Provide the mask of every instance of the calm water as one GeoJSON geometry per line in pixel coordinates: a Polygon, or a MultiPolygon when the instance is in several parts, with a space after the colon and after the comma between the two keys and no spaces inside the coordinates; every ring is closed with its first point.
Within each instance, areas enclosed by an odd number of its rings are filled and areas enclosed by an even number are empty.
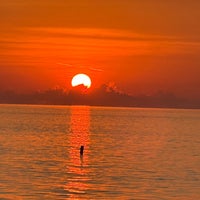
{"type": "Polygon", "coordinates": [[[98,199],[122,199],[145,200],[163,200],[167,199],[194,200],[200,199],[200,110],[153,109],[86,107],[31,106],[0,105],[0,200],[7,200],[31,199],[35,200],[98,199]],[[80,158],[79,151],[81,145],[85,146],[84,156],[80,158]]]}

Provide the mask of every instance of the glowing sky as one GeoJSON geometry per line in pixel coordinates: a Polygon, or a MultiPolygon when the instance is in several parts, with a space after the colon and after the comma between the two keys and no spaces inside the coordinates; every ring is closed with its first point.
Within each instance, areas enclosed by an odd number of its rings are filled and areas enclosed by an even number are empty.
{"type": "Polygon", "coordinates": [[[44,0],[40,1],[36,0],[8,0],[0,2],[0,90],[5,90],[9,89],[19,91],[27,91],[40,90],[57,87],[69,88],[71,79],[75,73],[87,73],[93,81],[93,87],[96,87],[104,83],[113,82],[122,90],[134,94],[143,93],[148,94],[159,90],[170,91],[182,96],[194,98],[200,98],[200,28],[199,24],[200,16],[200,0],[100,0],[44,0]]]}

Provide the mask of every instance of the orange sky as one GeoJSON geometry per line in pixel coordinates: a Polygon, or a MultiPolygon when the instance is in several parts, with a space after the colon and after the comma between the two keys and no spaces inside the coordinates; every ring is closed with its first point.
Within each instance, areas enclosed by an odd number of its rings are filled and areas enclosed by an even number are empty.
{"type": "Polygon", "coordinates": [[[40,1],[34,0],[7,0],[0,3],[0,90],[12,89],[18,91],[25,91],[42,90],[56,87],[69,88],[71,79],[76,73],[87,73],[93,81],[93,87],[97,87],[104,83],[115,82],[120,89],[126,92],[134,94],[142,93],[149,94],[158,90],[170,91],[182,96],[193,98],[200,98],[200,80],[199,76],[200,72],[200,28],[199,24],[200,14],[200,0],[171,0],[167,1],[163,0],[86,0],[44,0],[40,1]]]}

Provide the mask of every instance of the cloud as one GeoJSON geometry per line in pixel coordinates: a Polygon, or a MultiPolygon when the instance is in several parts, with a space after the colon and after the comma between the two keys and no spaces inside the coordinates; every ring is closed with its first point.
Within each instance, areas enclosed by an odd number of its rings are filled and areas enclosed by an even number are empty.
{"type": "Polygon", "coordinates": [[[89,68],[90,70],[98,72],[103,72],[105,70],[94,68],[89,68]]]}
{"type": "Polygon", "coordinates": [[[152,95],[147,95],[131,96],[124,93],[120,93],[116,91],[116,86],[114,83],[110,83],[107,85],[103,85],[99,88],[96,88],[95,90],[88,93],[82,92],[85,88],[83,85],[75,87],[69,92],[59,87],[55,87],[55,88],[43,91],[39,91],[31,93],[22,94],[11,91],[0,91],[0,103],[11,103],[34,104],[42,104],[75,105],[83,105],[106,106],[114,106],[149,107],[153,107],[186,108],[200,108],[199,101],[190,101],[178,97],[172,93],[169,93],[161,91],[156,93],[152,95]],[[108,86],[111,89],[108,92],[108,86]]]}
{"type": "Polygon", "coordinates": [[[57,63],[58,65],[62,65],[70,67],[73,67],[73,65],[65,63],[57,63]]]}
{"type": "Polygon", "coordinates": [[[109,92],[114,92],[120,94],[125,93],[119,89],[117,85],[114,81],[112,81],[106,84],[106,91],[109,92]]]}
{"type": "Polygon", "coordinates": [[[82,66],[74,65],[66,63],[57,63],[57,65],[65,66],[69,68],[74,68],[83,69],[84,67],[84,69],[93,71],[97,72],[101,72],[105,71],[99,68],[95,68],[86,66],[82,66]]]}
{"type": "Polygon", "coordinates": [[[125,40],[132,41],[150,41],[148,40],[154,41],[177,40],[177,38],[175,37],[164,35],[155,35],[148,34],[148,35],[136,33],[136,32],[129,31],[116,29],[112,29],[84,28],[62,28],[48,27],[43,28],[39,27],[31,28],[33,27],[27,27],[26,30],[33,34],[48,35],[48,36],[57,37],[66,37],[91,39],[108,40],[120,40],[127,41],[125,40]]]}

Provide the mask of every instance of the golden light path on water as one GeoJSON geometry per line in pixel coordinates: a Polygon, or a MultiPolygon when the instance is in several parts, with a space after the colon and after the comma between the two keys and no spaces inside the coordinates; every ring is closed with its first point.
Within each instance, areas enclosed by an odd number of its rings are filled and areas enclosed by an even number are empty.
{"type": "Polygon", "coordinates": [[[66,184],[65,189],[69,192],[71,200],[72,199],[76,199],[76,194],[83,194],[87,192],[88,186],[87,182],[89,178],[87,172],[88,174],[88,168],[87,170],[89,164],[88,155],[89,151],[90,135],[89,128],[90,130],[90,108],[86,106],[86,107],[73,106],[71,109],[70,126],[71,128],[69,136],[69,160],[70,164],[68,166],[68,171],[69,177],[67,185],[66,184]],[[79,148],[83,145],[85,149],[85,153],[82,157],[79,153],[79,148]]]}

